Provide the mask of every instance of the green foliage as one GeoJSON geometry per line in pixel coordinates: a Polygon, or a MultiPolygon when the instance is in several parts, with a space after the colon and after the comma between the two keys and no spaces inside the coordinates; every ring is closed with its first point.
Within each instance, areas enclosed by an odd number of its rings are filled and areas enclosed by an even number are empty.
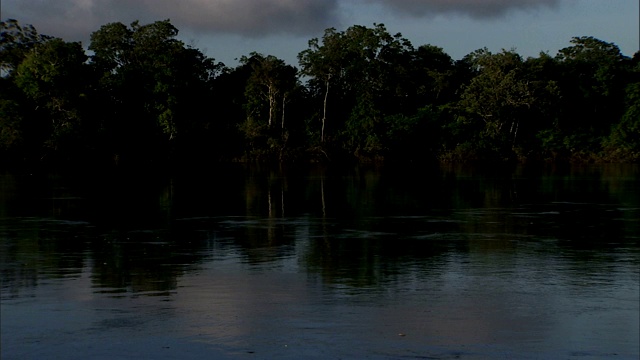
{"type": "Polygon", "coordinates": [[[624,57],[617,46],[591,37],[576,37],[571,40],[572,46],[560,50],[556,58],[558,62],[560,73],[558,77],[558,83],[560,90],[560,100],[559,104],[560,112],[557,126],[559,134],[564,137],[565,149],[569,154],[577,154],[583,158],[582,152],[593,153],[597,154],[602,150],[601,145],[609,133],[612,126],[621,119],[624,111],[625,88],[628,81],[628,58],[624,57]]]}
{"type": "Polygon", "coordinates": [[[455,94],[461,84],[460,78],[458,78],[453,59],[440,48],[432,45],[422,45],[413,52],[411,62],[411,69],[406,83],[416,90],[415,96],[417,104],[414,106],[423,106],[426,104],[436,104],[440,105],[445,104],[455,99],[455,94]]]}
{"type": "Polygon", "coordinates": [[[380,142],[384,128],[383,118],[400,110],[401,102],[397,100],[405,97],[407,87],[400,82],[407,79],[413,47],[401,34],[391,35],[381,23],[371,28],[360,26],[353,26],[342,32],[331,29],[326,30],[321,45],[317,38],[309,41],[309,48],[298,55],[303,74],[310,77],[309,85],[322,100],[321,141],[327,137],[343,144],[347,152],[360,156],[362,151],[370,154],[379,152],[383,146],[380,142]]]}
{"type": "Polygon", "coordinates": [[[15,82],[25,94],[35,100],[39,100],[63,97],[74,91],[82,84],[84,75],[83,66],[87,58],[80,43],[67,43],[60,39],[54,39],[42,44],[39,44],[32,49],[18,67],[15,82]]]}
{"type": "Polygon", "coordinates": [[[211,124],[208,118],[213,116],[207,109],[211,96],[211,82],[222,70],[223,66],[206,57],[198,50],[187,46],[176,38],[178,31],[168,20],[142,25],[136,21],[128,27],[120,23],[107,24],[92,34],[89,49],[94,52],[91,61],[98,83],[98,95],[96,107],[100,110],[106,142],[115,147],[110,151],[118,155],[125,153],[134,158],[154,158],[167,152],[182,151],[176,147],[178,142],[188,149],[192,138],[203,142],[201,132],[211,124]],[[178,137],[184,138],[176,143],[178,137]]]}
{"type": "Polygon", "coordinates": [[[0,154],[2,158],[17,161],[62,161],[89,159],[136,166],[189,160],[199,163],[215,160],[252,161],[280,161],[304,158],[314,161],[341,160],[375,161],[383,159],[459,161],[548,159],[588,161],[640,161],[640,51],[631,59],[622,55],[617,45],[590,37],[577,37],[555,56],[544,53],[525,59],[513,50],[492,53],[485,47],[455,61],[439,47],[426,44],[416,48],[400,34],[391,35],[382,23],[370,27],[355,25],[343,31],[328,28],[321,39],[310,39],[307,49],[298,54],[300,70],[273,56],[256,53],[241,57],[239,66],[230,69],[177,39],[178,29],[167,20],[144,24],[109,23],[92,33],[88,58],[81,44],[41,35],[31,26],[20,26],[15,19],[0,23],[0,154]]]}
{"type": "Polygon", "coordinates": [[[21,26],[17,20],[13,19],[7,19],[9,20],[0,22],[0,76],[10,75],[24,59],[29,51],[37,45],[52,39],[52,37],[39,34],[35,28],[31,25],[21,26]]]}
{"type": "Polygon", "coordinates": [[[35,109],[31,122],[41,130],[42,141],[45,148],[55,151],[60,151],[66,156],[79,149],[77,144],[83,136],[81,128],[84,117],[82,112],[85,106],[87,84],[86,79],[85,63],[87,58],[80,44],[65,42],[60,39],[54,39],[38,44],[31,49],[17,68],[13,77],[15,83],[35,109]]]}
{"type": "Polygon", "coordinates": [[[270,55],[266,57],[257,53],[252,53],[250,57],[242,57],[240,60],[242,64],[251,68],[251,74],[247,81],[245,93],[247,100],[246,106],[247,112],[247,117],[258,119],[259,122],[266,123],[268,127],[275,126],[279,121],[279,127],[283,129],[285,125],[286,105],[298,85],[297,74],[297,69],[287,64],[282,60],[270,55]]]}
{"type": "Polygon", "coordinates": [[[523,59],[513,51],[503,51],[498,54],[491,54],[487,49],[481,49],[471,55],[471,62],[477,74],[464,89],[459,104],[460,109],[465,115],[460,118],[460,122],[481,130],[476,141],[500,157],[510,157],[519,140],[518,134],[522,123],[526,119],[526,115],[535,104],[536,99],[528,81],[523,74],[523,59]],[[472,123],[483,122],[480,126],[472,123]]]}
{"type": "Polygon", "coordinates": [[[295,113],[295,103],[299,100],[300,92],[300,86],[297,75],[297,69],[274,56],[266,56],[254,52],[248,57],[244,56],[240,59],[241,65],[238,71],[246,73],[243,106],[247,116],[238,126],[246,141],[247,156],[253,157],[282,159],[288,149],[288,141],[293,129],[297,126],[295,117],[291,122],[290,115],[295,113]]]}
{"type": "Polygon", "coordinates": [[[640,82],[627,85],[626,110],[620,122],[614,125],[612,129],[611,134],[603,143],[606,155],[609,159],[614,160],[636,161],[640,160],[640,82]]]}
{"type": "Polygon", "coordinates": [[[441,151],[444,138],[445,111],[433,105],[429,105],[417,110],[415,114],[410,115],[398,114],[389,116],[384,119],[386,131],[382,141],[384,151],[381,153],[386,157],[394,159],[403,159],[410,160],[427,161],[435,159],[441,151]]]}
{"type": "Polygon", "coordinates": [[[15,149],[22,143],[22,131],[21,127],[24,120],[21,114],[19,105],[17,102],[6,99],[0,99],[0,148],[6,151],[15,149]]]}

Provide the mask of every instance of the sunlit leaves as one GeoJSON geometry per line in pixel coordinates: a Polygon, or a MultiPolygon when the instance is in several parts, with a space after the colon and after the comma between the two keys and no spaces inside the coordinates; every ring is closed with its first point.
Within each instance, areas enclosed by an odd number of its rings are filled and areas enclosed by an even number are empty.
{"type": "Polygon", "coordinates": [[[535,100],[528,81],[523,75],[523,59],[513,51],[503,51],[495,55],[485,49],[472,54],[472,62],[477,74],[465,88],[460,101],[460,105],[468,115],[466,119],[470,121],[483,121],[483,134],[490,139],[493,148],[507,148],[514,145],[518,139],[518,132],[523,115],[531,108],[535,100]]]}
{"type": "Polygon", "coordinates": [[[19,89],[39,107],[47,112],[41,116],[51,119],[52,135],[48,141],[51,148],[58,148],[60,138],[76,130],[81,119],[80,108],[85,95],[86,81],[85,62],[87,58],[80,43],[69,43],[59,39],[53,39],[43,43],[36,45],[26,56],[15,72],[15,82],[19,89]]]}
{"type": "Polygon", "coordinates": [[[52,38],[49,36],[39,34],[32,24],[23,26],[15,19],[7,19],[9,20],[0,22],[0,76],[4,76],[13,72],[22,61],[30,50],[37,45],[46,42],[52,38]]]}
{"type": "Polygon", "coordinates": [[[355,25],[340,33],[333,28],[326,31],[321,41],[314,39],[309,42],[309,48],[298,55],[303,74],[310,77],[310,86],[322,100],[322,110],[321,139],[325,140],[325,133],[332,139],[341,139],[349,150],[355,152],[362,150],[370,151],[379,148],[381,120],[390,108],[396,98],[406,95],[395,80],[407,78],[410,53],[413,49],[410,43],[399,34],[391,35],[381,23],[371,28],[355,25]]]}

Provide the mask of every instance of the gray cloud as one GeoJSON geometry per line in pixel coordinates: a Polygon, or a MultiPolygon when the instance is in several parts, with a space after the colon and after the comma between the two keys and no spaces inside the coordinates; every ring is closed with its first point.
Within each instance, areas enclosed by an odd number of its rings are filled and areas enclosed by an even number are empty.
{"type": "Polygon", "coordinates": [[[194,0],[182,1],[177,6],[173,0],[144,0],[151,8],[160,2],[168,6],[157,15],[175,13],[171,18],[195,30],[201,30],[213,32],[224,32],[252,36],[262,36],[277,33],[309,34],[322,30],[334,22],[337,16],[336,11],[337,0],[194,0]]]}
{"type": "Polygon", "coordinates": [[[121,22],[128,24],[136,19],[144,23],[157,20],[170,19],[179,29],[186,28],[201,32],[238,34],[253,37],[258,37],[281,33],[300,34],[313,34],[337,23],[338,0],[149,0],[3,0],[2,18],[17,18],[20,22],[34,24],[39,32],[71,39],[82,39],[102,25],[111,22],[121,22]]]}
{"type": "MultiPolygon", "coordinates": [[[[221,34],[234,34],[256,38],[283,33],[306,36],[320,34],[326,27],[350,25],[346,14],[341,14],[342,4],[362,6],[379,5],[393,13],[419,17],[426,17],[444,13],[456,13],[479,18],[498,17],[513,9],[528,9],[544,6],[553,6],[563,0],[179,0],[2,0],[2,18],[17,18],[21,23],[32,24],[42,33],[67,39],[87,41],[90,33],[110,22],[121,22],[128,24],[135,20],[145,23],[169,18],[179,29],[188,29],[198,33],[221,34]]],[[[384,22],[384,19],[371,19],[371,22],[384,22]]]]}
{"type": "Polygon", "coordinates": [[[390,10],[418,17],[450,13],[462,14],[475,18],[488,18],[501,16],[512,10],[525,10],[545,6],[550,7],[558,4],[561,0],[364,0],[370,3],[381,4],[390,10]]]}

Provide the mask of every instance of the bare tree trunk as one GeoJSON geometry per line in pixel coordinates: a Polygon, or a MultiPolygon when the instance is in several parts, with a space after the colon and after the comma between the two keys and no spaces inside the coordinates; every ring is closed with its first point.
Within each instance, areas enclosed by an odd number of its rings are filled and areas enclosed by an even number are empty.
{"type": "MultiPolygon", "coordinates": [[[[513,133],[514,135],[513,140],[512,147],[515,146],[517,135],[518,130],[519,126],[519,120],[516,120],[515,123],[515,131],[513,133]]],[[[512,125],[511,129],[513,130],[513,124],[514,126],[513,122],[512,125]]]]}
{"type": "Polygon", "coordinates": [[[329,77],[326,81],[326,89],[323,106],[323,116],[322,120],[321,137],[321,142],[324,142],[324,135],[325,125],[327,110],[327,103],[329,91],[329,85],[330,85],[329,81],[329,77]]]}
{"type": "Polygon", "coordinates": [[[273,114],[275,106],[275,96],[272,85],[269,85],[268,87],[269,107],[269,114],[268,125],[270,128],[272,124],[273,114]]]}
{"type": "Polygon", "coordinates": [[[285,108],[287,95],[286,92],[283,96],[282,105],[282,114],[281,125],[281,129],[284,129],[285,119],[285,108]]]}

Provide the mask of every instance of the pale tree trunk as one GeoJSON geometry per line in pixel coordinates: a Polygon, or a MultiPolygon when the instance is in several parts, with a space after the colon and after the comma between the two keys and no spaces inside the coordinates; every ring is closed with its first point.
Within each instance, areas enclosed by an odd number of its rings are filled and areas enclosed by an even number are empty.
{"type": "Polygon", "coordinates": [[[269,128],[272,124],[273,116],[275,109],[276,98],[275,100],[276,95],[272,85],[269,85],[268,87],[269,107],[269,117],[268,122],[269,128]]]}
{"type": "Polygon", "coordinates": [[[325,125],[327,110],[327,103],[329,91],[329,87],[330,83],[329,82],[330,76],[326,81],[326,89],[324,98],[323,109],[322,127],[321,130],[321,142],[324,142],[324,135],[325,125]]]}
{"type": "Polygon", "coordinates": [[[282,114],[281,125],[281,129],[284,129],[285,119],[285,110],[287,95],[286,92],[283,96],[282,105],[282,114]]]}
{"type": "Polygon", "coordinates": [[[513,135],[513,140],[512,147],[515,146],[517,136],[519,125],[519,120],[515,120],[512,124],[510,131],[513,135]],[[515,126],[515,131],[514,128],[514,124],[515,126]]]}

